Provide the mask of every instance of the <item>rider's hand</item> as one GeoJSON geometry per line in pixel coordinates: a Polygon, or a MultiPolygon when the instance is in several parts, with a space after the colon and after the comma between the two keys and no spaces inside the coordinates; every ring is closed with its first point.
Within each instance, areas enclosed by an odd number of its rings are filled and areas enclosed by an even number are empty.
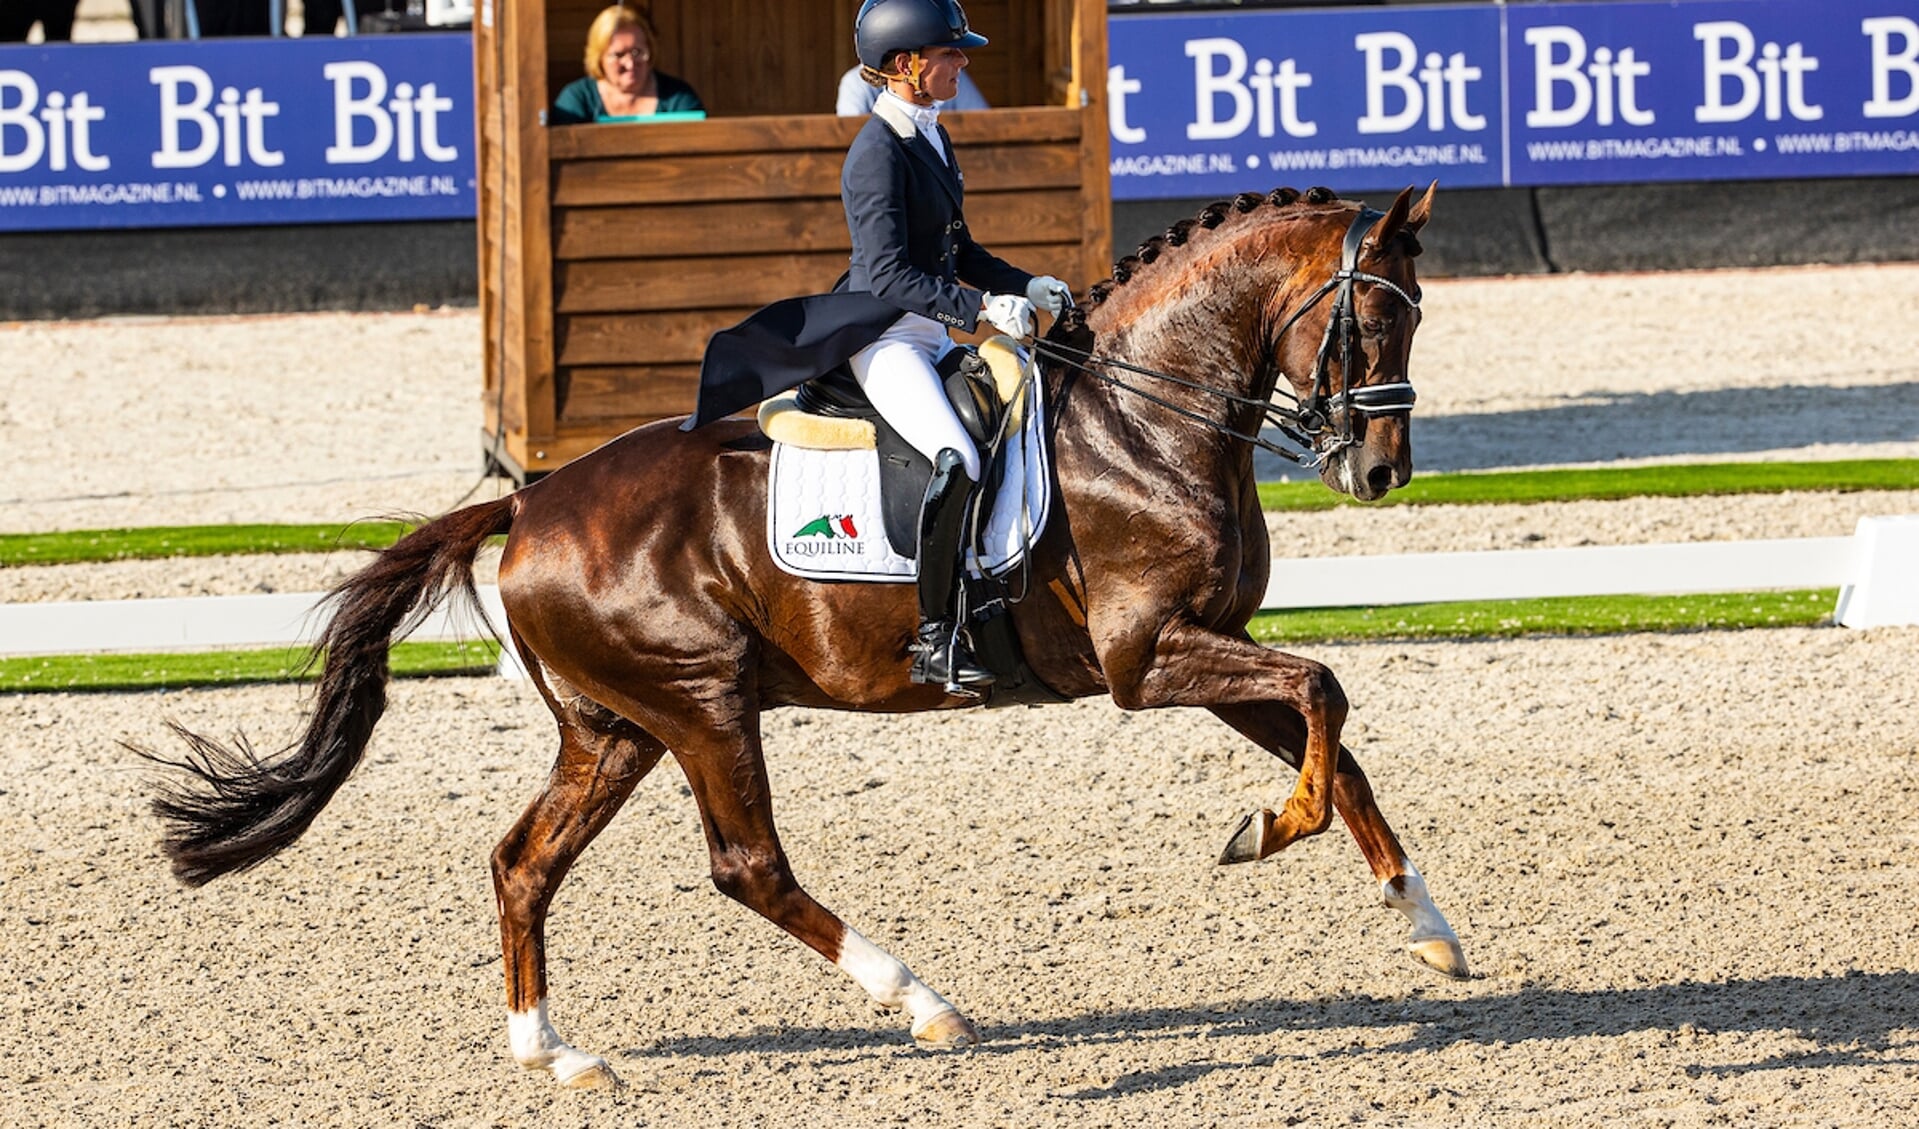
{"type": "Polygon", "coordinates": [[[1072,305],[1072,295],[1070,287],[1059,279],[1049,276],[1037,276],[1027,285],[1026,296],[1038,308],[1055,317],[1072,305]]]}
{"type": "Polygon", "coordinates": [[[1005,294],[985,294],[981,315],[1003,334],[1022,340],[1031,336],[1035,327],[1035,308],[1033,302],[1023,297],[1005,294]]]}

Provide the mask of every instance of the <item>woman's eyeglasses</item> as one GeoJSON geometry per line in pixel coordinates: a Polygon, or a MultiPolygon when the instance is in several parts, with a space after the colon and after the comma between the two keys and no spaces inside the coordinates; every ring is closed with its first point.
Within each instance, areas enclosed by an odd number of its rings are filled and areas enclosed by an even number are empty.
{"type": "Polygon", "coordinates": [[[643,47],[636,47],[620,52],[608,51],[604,58],[616,62],[622,61],[635,62],[644,61],[650,58],[650,49],[643,47]]]}

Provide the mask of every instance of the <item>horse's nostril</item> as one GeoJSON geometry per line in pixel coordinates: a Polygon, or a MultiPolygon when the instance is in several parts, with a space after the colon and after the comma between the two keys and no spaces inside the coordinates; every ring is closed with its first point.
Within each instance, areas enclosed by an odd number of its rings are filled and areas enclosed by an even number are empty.
{"type": "Polygon", "coordinates": [[[1375,497],[1385,494],[1393,487],[1393,470],[1389,464],[1381,463],[1375,465],[1369,469],[1366,475],[1367,484],[1375,497]]]}

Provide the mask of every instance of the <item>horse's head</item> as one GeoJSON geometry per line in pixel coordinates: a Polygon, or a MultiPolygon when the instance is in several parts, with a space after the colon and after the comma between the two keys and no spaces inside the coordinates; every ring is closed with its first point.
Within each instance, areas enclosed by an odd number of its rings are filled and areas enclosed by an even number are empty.
{"type": "Polygon", "coordinates": [[[1279,370],[1274,380],[1288,383],[1298,409],[1279,412],[1296,434],[1312,447],[1322,480],[1331,488],[1368,502],[1407,482],[1413,472],[1408,418],[1415,399],[1407,374],[1413,336],[1420,320],[1419,291],[1412,259],[1420,252],[1416,235],[1430,217],[1433,186],[1414,204],[1410,187],[1399,194],[1384,214],[1362,209],[1331,214],[1322,225],[1312,263],[1294,270],[1291,285],[1275,290],[1268,320],[1276,329],[1269,348],[1279,370]]]}
{"type": "Polygon", "coordinates": [[[1128,450],[1163,445],[1169,462],[1190,467],[1201,446],[1223,451],[1220,436],[1315,464],[1328,486],[1363,500],[1377,499],[1412,476],[1407,422],[1414,398],[1405,374],[1420,301],[1411,259],[1420,251],[1416,235],[1430,216],[1432,188],[1415,204],[1408,188],[1383,215],[1340,200],[1328,189],[1279,189],[1265,195],[1247,193],[1209,206],[1142,244],[1137,253],[1117,262],[1111,279],[1090,287],[1082,306],[1066,311],[1040,350],[1050,359],[1113,388],[1096,413],[1125,432],[1128,450]],[[1309,453],[1303,458],[1258,433],[1270,424],[1309,453]]]}

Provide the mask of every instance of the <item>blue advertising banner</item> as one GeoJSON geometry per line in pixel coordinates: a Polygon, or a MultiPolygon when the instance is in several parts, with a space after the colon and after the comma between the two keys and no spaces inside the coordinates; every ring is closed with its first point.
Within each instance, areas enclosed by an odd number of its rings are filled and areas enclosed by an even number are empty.
{"type": "Polygon", "coordinates": [[[1530,5],[1505,9],[1510,57],[1510,184],[1546,184],[1891,175],[1919,172],[1919,25],[1912,0],[1833,0],[1821,3],[1703,0],[1676,5],[1651,3],[1530,5]]]}
{"type": "Polygon", "coordinates": [[[157,42],[0,48],[0,231],[470,218],[476,215],[472,46],[465,33],[326,39],[157,42]]]}
{"type": "Polygon", "coordinates": [[[1287,183],[1325,183],[1344,190],[1391,188],[1436,179],[1452,187],[1899,175],[1919,174],[1919,23],[1910,0],[1686,0],[1674,3],[1580,3],[1127,15],[1112,17],[1109,84],[1114,199],[1225,195],[1287,183]]]}
{"type": "Polygon", "coordinates": [[[1499,185],[1503,171],[1500,69],[1501,8],[1417,8],[1116,16],[1109,21],[1109,102],[1114,199],[1223,195],[1299,181],[1358,187],[1398,186],[1435,176],[1456,187],[1499,185]]]}
{"type": "MultiPolygon", "coordinates": [[[[1598,2],[1114,14],[1109,22],[1111,166],[1114,199],[1219,196],[1287,183],[1362,192],[1437,179],[1450,187],[1919,174],[1919,16],[1912,0],[1696,0],[1648,3],[1598,2]]],[[[464,33],[397,36],[0,47],[0,231],[468,218],[475,214],[471,39],[464,33]]]]}

